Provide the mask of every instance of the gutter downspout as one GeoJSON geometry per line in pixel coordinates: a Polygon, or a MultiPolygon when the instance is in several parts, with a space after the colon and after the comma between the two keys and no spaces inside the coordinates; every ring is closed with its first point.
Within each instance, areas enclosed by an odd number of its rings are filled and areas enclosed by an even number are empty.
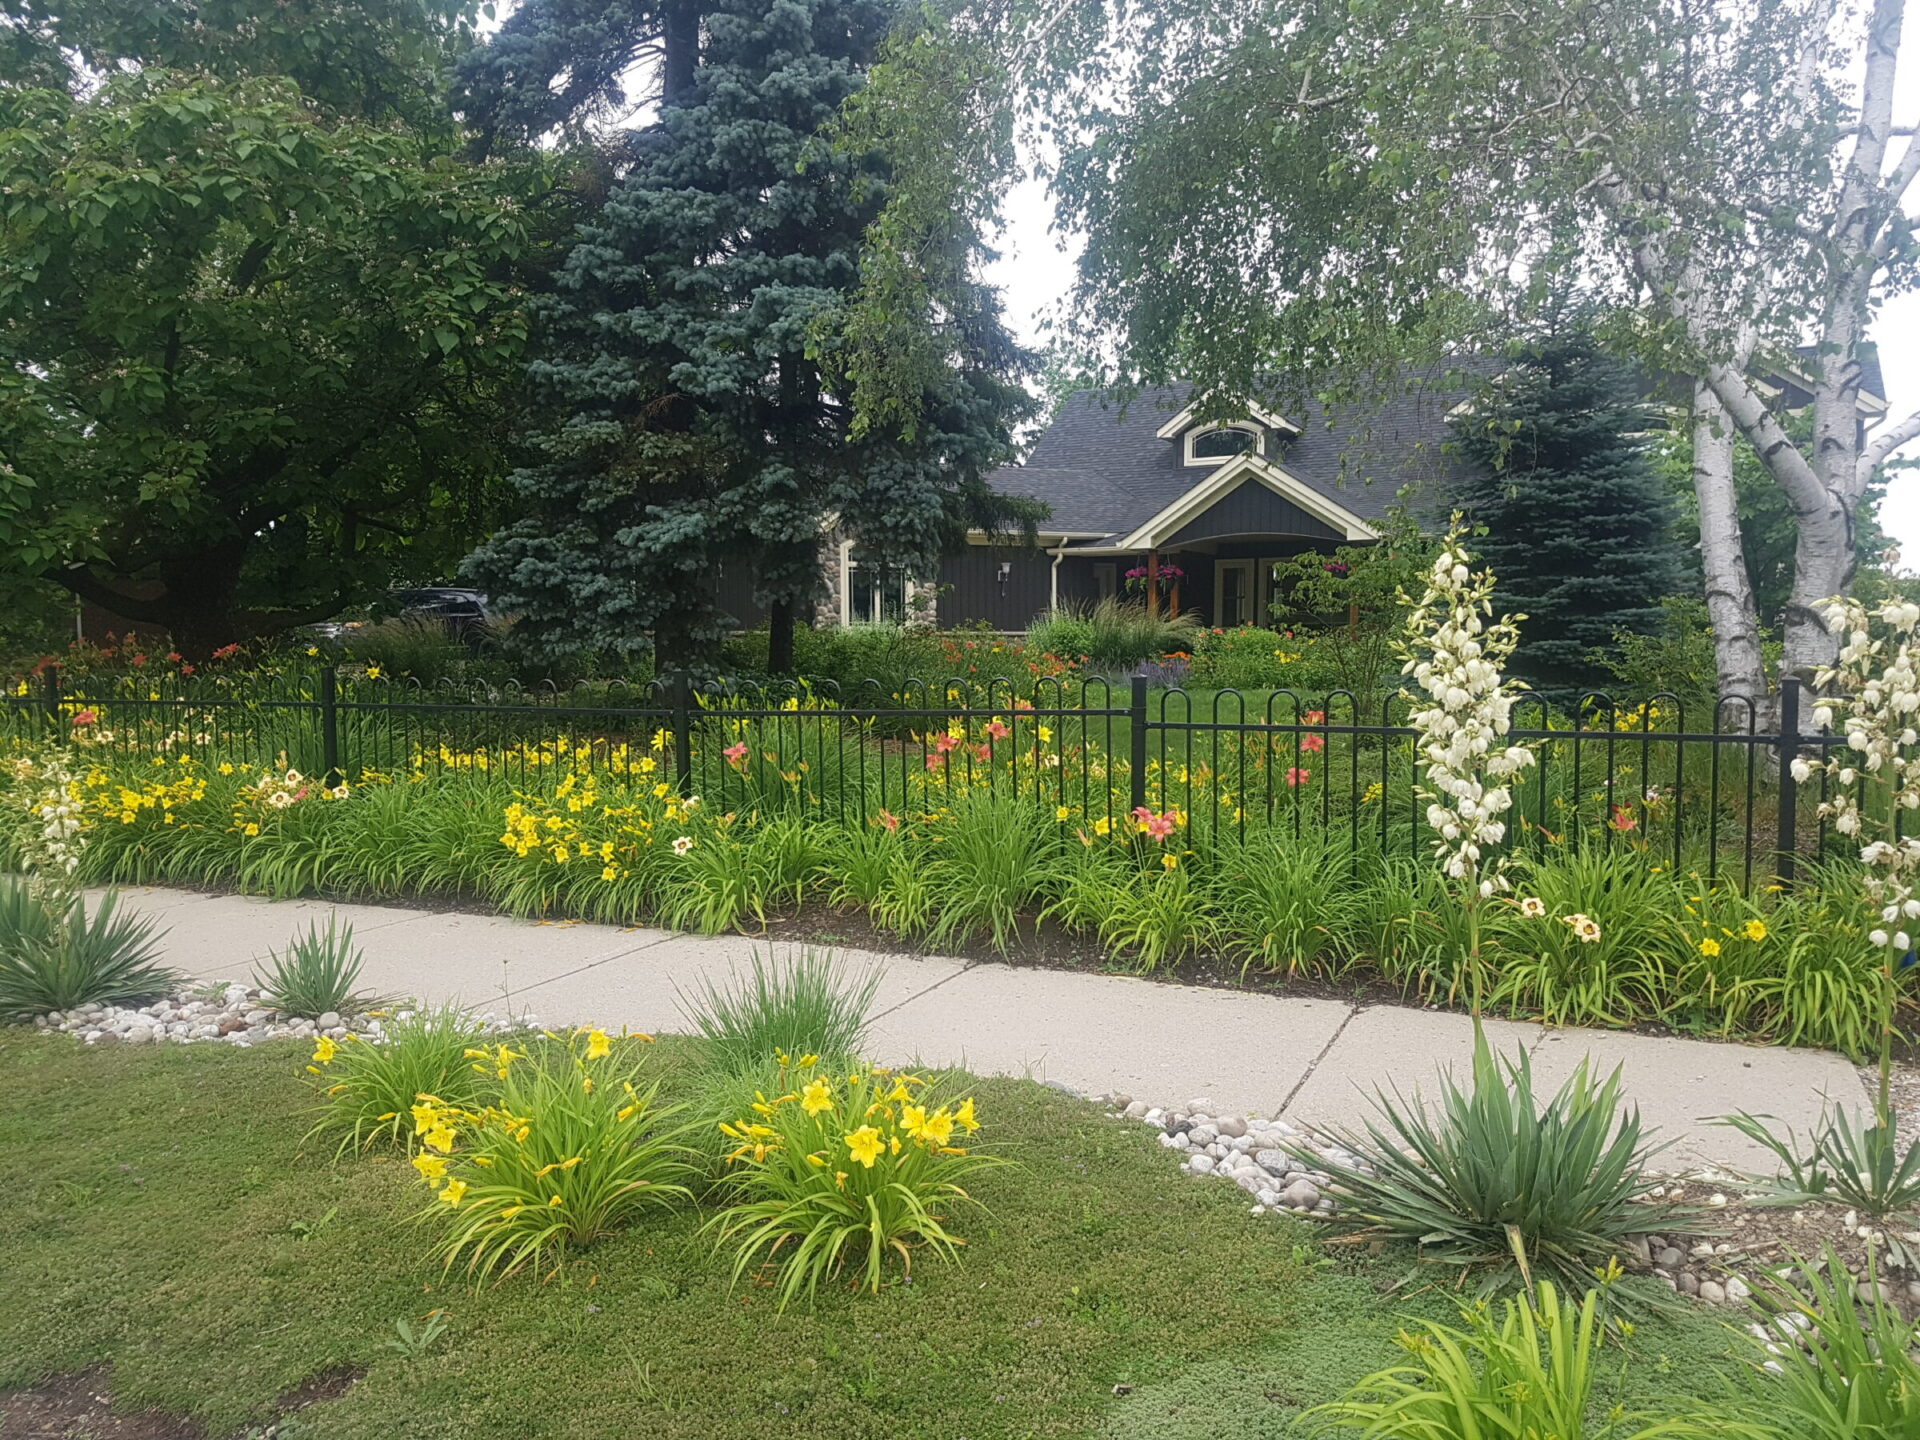
{"type": "Polygon", "coordinates": [[[1060,567],[1063,560],[1066,543],[1064,538],[1052,553],[1053,557],[1050,572],[1049,614],[1056,613],[1059,608],[1059,583],[1060,567]]]}

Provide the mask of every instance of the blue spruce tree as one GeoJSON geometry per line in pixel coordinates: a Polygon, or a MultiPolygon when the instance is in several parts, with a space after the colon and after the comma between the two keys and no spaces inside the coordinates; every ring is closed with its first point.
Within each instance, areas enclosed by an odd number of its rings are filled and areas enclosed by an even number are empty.
{"type": "Polygon", "coordinates": [[[599,210],[585,221],[544,305],[531,381],[550,424],[529,440],[533,460],[514,475],[525,513],[472,556],[467,571],[521,617],[520,631],[550,654],[655,646],[666,663],[697,661],[728,626],[711,585],[718,566],[751,566],[771,626],[770,665],[790,666],[792,626],[821,591],[823,530],[830,525],[871,552],[924,571],[972,525],[1004,523],[1008,515],[984,479],[1010,452],[1010,428],[1027,402],[1017,383],[1026,363],[987,296],[940,337],[951,363],[902,432],[860,433],[833,365],[836,331],[859,281],[861,237],[886,195],[885,158],[833,149],[820,134],[861,83],[894,13],[880,0],[714,0],[701,6],[583,5],[577,0],[534,0],[468,61],[465,108],[490,143],[574,124],[620,98],[622,72],[651,47],[659,52],[657,120],[602,147],[612,178],[599,210]]]}
{"type": "Polygon", "coordinates": [[[1609,673],[1594,657],[1622,632],[1650,633],[1661,623],[1660,600],[1681,587],[1683,570],[1672,537],[1671,494],[1643,438],[1659,419],[1640,397],[1634,369],[1577,334],[1530,347],[1487,385],[1454,421],[1453,447],[1469,471],[1453,500],[1488,532],[1475,548],[1498,579],[1497,609],[1526,615],[1511,671],[1558,704],[1575,705],[1583,692],[1606,685],[1609,673]]]}

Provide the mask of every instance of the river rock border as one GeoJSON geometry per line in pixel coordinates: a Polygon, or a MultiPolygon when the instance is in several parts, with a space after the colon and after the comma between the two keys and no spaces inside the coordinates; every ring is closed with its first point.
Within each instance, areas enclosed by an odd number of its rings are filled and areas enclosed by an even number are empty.
{"type": "MultiPolygon", "coordinates": [[[[1633,1238],[1623,1258],[1632,1268],[1659,1280],[1679,1294],[1710,1304],[1744,1306],[1761,1280],[1782,1272],[1794,1253],[1814,1259],[1823,1245],[1832,1245],[1847,1258],[1863,1302],[1874,1287],[1910,1315],[1920,1313],[1920,1278],[1903,1274],[1882,1255],[1870,1283],[1865,1255],[1886,1242],[1850,1212],[1819,1206],[1785,1209],[1756,1207],[1731,1194],[1734,1176],[1706,1173],[1663,1178],[1650,1198],[1684,1202],[1725,1220],[1723,1232],[1715,1235],[1649,1234],[1633,1238]]],[[[1157,1107],[1118,1093],[1105,1100],[1114,1117],[1151,1125],[1161,1145],[1179,1156],[1182,1170],[1193,1178],[1231,1180],[1253,1198],[1253,1215],[1289,1213],[1322,1221],[1338,1214],[1339,1198],[1328,1171],[1310,1163],[1315,1155],[1344,1168],[1368,1170],[1367,1162],[1345,1145],[1298,1122],[1276,1116],[1219,1114],[1210,1098],[1192,1098],[1184,1108],[1157,1107]]],[[[1905,1232],[1899,1237],[1910,1250],[1920,1251],[1920,1232],[1905,1232]]]]}
{"type": "MultiPolygon", "coordinates": [[[[351,1014],[330,1012],[317,1017],[297,1017],[279,1010],[260,988],[233,982],[225,984],[189,985],[147,1005],[137,1007],[94,1003],[36,1016],[33,1023],[39,1030],[73,1034],[88,1045],[222,1042],[243,1047],[270,1040],[330,1038],[339,1041],[351,1034],[376,1042],[382,1039],[387,1018],[407,1018],[411,1010],[389,1006],[351,1014]]],[[[483,1034],[507,1034],[540,1027],[535,1016],[504,1019],[488,1013],[474,1017],[483,1034]]]]}

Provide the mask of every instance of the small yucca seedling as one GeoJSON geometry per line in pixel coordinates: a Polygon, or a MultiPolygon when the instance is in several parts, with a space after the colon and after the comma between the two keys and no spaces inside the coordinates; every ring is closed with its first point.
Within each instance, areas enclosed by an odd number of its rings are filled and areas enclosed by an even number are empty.
{"type": "Polygon", "coordinates": [[[314,1018],[330,1013],[343,1014],[377,1003],[370,997],[358,995],[353,990],[364,965],[350,925],[341,926],[330,916],[323,931],[316,921],[304,932],[296,935],[284,951],[270,952],[270,963],[264,972],[255,970],[254,982],[280,1010],[299,1017],[314,1018]]]}

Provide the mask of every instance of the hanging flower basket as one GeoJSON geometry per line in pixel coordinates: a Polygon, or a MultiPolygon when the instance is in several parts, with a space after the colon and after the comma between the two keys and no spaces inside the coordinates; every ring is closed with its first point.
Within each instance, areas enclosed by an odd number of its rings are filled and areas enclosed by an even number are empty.
{"type": "MultiPolygon", "coordinates": [[[[1159,565],[1157,574],[1158,592],[1161,597],[1170,596],[1175,586],[1185,578],[1185,572],[1179,566],[1163,562],[1159,565]]],[[[1147,593],[1149,584],[1149,569],[1144,565],[1125,571],[1124,580],[1127,593],[1133,595],[1143,595],[1147,593]]]]}

